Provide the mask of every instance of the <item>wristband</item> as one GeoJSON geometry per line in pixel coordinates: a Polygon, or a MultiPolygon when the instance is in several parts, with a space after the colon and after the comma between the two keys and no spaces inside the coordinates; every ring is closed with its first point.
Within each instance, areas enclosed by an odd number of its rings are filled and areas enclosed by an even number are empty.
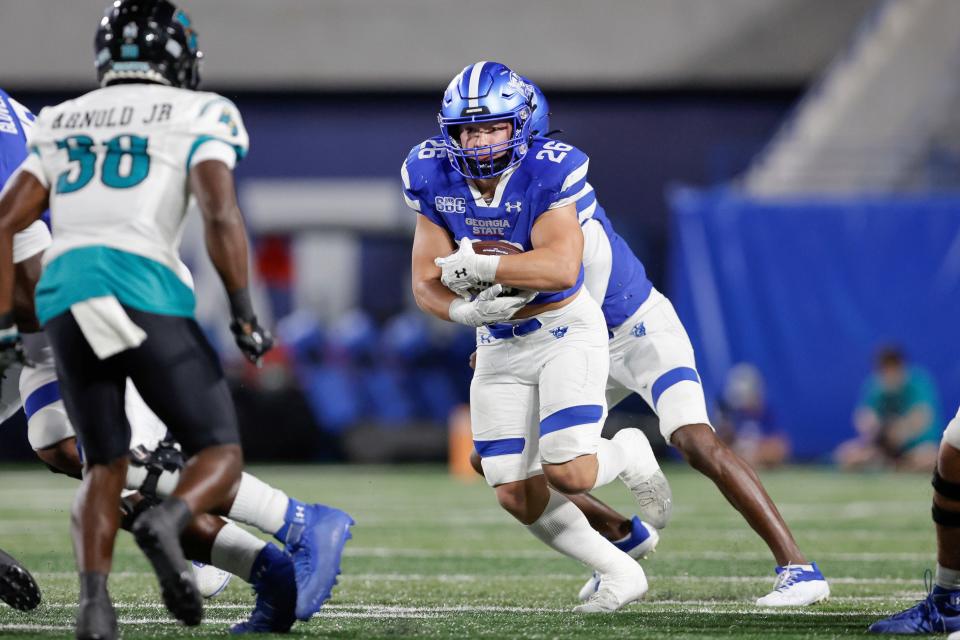
{"type": "Polygon", "coordinates": [[[228,294],[232,317],[245,322],[251,323],[255,320],[255,316],[248,288],[244,287],[228,294]]]}
{"type": "Polygon", "coordinates": [[[476,266],[477,276],[480,282],[492,283],[495,282],[496,273],[501,256],[476,255],[476,266]]]}

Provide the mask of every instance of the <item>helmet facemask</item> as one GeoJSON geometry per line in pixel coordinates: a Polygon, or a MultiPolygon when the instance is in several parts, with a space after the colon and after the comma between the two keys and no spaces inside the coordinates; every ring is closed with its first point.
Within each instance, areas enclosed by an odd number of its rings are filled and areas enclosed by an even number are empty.
{"type": "Polygon", "coordinates": [[[518,165],[528,152],[533,136],[531,129],[533,92],[531,87],[507,67],[499,63],[481,62],[467,67],[450,83],[445,94],[438,119],[448,158],[454,169],[469,179],[486,179],[495,177],[518,165]],[[470,124],[510,122],[512,135],[507,141],[466,149],[462,146],[459,136],[462,126],[470,124]]]}

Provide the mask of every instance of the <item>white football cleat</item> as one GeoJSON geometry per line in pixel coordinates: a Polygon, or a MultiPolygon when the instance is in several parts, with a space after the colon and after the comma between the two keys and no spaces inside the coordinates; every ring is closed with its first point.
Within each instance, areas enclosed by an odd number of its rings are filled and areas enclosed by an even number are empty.
{"type": "MultiPolygon", "coordinates": [[[[645,559],[654,552],[660,538],[659,534],[655,528],[645,523],[638,517],[633,516],[631,534],[626,539],[612,543],[618,548],[637,560],[645,559]]],[[[601,574],[595,571],[578,593],[578,599],[585,602],[600,588],[601,574]]]]}
{"type": "Polygon", "coordinates": [[[582,604],[575,607],[572,612],[582,614],[611,613],[615,612],[624,606],[642,598],[648,590],[648,583],[643,570],[638,564],[630,563],[630,567],[625,569],[622,573],[602,575],[599,589],[582,604]]]}
{"type": "Polygon", "coordinates": [[[814,561],[809,564],[791,564],[776,568],[777,576],[773,591],[756,601],[757,606],[775,607],[794,606],[807,606],[827,599],[830,594],[829,586],[816,564],[814,561]]]}
{"type": "Polygon", "coordinates": [[[630,456],[630,462],[625,470],[619,474],[619,478],[623,481],[633,494],[637,502],[639,515],[643,520],[657,529],[663,529],[669,521],[672,510],[672,493],[668,482],[661,470],[647,438],[638,428],[626,428],[616,433],[612,439],[626,448],[630,456]]]}
{"type": "Polygon", "coordinates": [[[191,564],[196,580],[198,588],[203,598],[208,599],[214,598],[222,592],[226,588],[233,576],[232,574],[214,566],[196,561],[192,561],[191,564]]]}
{"type": "Polygon", "coordinates": [[[952,633],[947,637],[947,640],[960,640],[960,631],[952,633]]]}

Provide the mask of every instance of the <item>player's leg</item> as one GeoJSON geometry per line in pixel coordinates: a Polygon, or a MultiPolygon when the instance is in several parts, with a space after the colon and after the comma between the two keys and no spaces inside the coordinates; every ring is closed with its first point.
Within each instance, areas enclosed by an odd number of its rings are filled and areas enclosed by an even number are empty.
{"type": "Polygon", "coordinates": [[[35,580],[23,565],[10,555],[0,549],[0,600],[14,608],[23,611],[31,610],[37,607],[41,600],[41,592],[35,580]]]}
{"type": "Polygon", "coordinates": [[[58,357],[60,388],[66,409],[86,446],[86,471],[71,512],[71,529],[80,579],[80,598],[77,616],[77,638],[111,638],[117,635],[116,618],[107,590],[107,578],[111,567],[114,542],[120,522],[119,502],[126,469],[129,428],[123,409],[124,375],[118,370],[115,362],[99,360],[88,344],[69,311],[51,320],[46,328],[58,357]]]}
{"type": "Polygon", "coordinates": [[[808,563],[772,500],[766,492],[754,470],[718,437],[709,422],[705,399],[696,369],[693,350],[688,337],[670,302],[655,290],[635,316],[616,333],[611,347],[623,355],[621,369],[625,384],[630,385],[657,413],[663,438],[680,451],[689,464],[712,480],[721,492],[768,545],[779,566],[775,590],[757,603],[769,606],[810,604],[829,596],[829,587],[814,563],[808,563]]]}
{"type": "Polygon", "coordinates": [[[624,566],[631,565],[640,571],[640,579],[645,580],[639,567],[631,558],[615,547],[592,528],[583,513],[561,494],[547,486],[539,464],[539,396],[537,390],[536,364],[530,354],[524,355],[522,347],[507,340],[496,340],[480,347],[478,354],[477,369],[471,384],[471,424],[476,452],[480,455],[483,474],[488,484],[493,487],[500,505],[524,525],[536,537],[555,550],[601,571],[614,574],[631,572],[624,566]],[[516,371],[523,362],[533,371],[516,371]],[[527,373],[526,380],[517,378],[523,373],[527,373]]]}
{"type": "Polygon", "coordinates": [[[906,610],[871,625],[869,630],[875,633],[902,634],[919,634],[953,632],[960,631],[960,409],[944,431],[939,451],[939,456],[933,482],[934,489],[932,515],[936,527],[937,549],[937,564],[933,587],[925,600],[906,610]]]}
{"type": "MultiPolygon", "coordinates": [[[[627,518],[613,508],[589,493],[563,495],[583,513],[591,527],[621,550],[638,560],[647,558],[655,550],[660,538],[658,530],[648,523],[643,522],[638,516],[627,518]]],[[[585,601],[598,590],[601,578],[600,572],[594,572],[578,593],[578,600],[585,601]]],[[[470,456],[470,464],[479,475],[484,476],[480,457],[474,449],[470,456]]]]}
{"type": "MultiPolygon", "coordinates": [[[[534,359],[543,363],[538,372],[539,410],[537,415],[540,460],[547,482],[557,490],[570,494],[585,492],[619,479],[648,471],[643,467],[648,461],[639,443],[647,444],[645,437],[635,438],[636,430],[623,430],[611,441],[600,437],[606,414],[605,391],[609,367],[608,336],[601,311],[592,299],[584,294],[559,311],[539,315],[544,329],[525,338],[529,348],[540,356],[534,359]]],[[[576,610],[583,612],[604,612],[613,611],[643,595],[648,587],[641,568],[634,562],[605,570],[594,566],[601,575],[601,585],[589,601],[576,610]]],[[[659,470],[654,458],[652,465],[659,470]]]]}
{"type": "MultiPolygon", "coordinates": [[[[260,539],[231,522],[209,514],[198,514],[181,534],[181,542],[186,556],[193,561],[203,563],[204,569],[196,574],[203,597],[213,597],[226,586],[227,580],[209,570],[216,568],[220,574],[235,575],[252,585],[257,597],[253,611],[248,619],[231,627],[231,633],[286,633],[294,624],[297,593],[293,560],[274,545],[260,539]],[[210,575],[215,581],[209,585],[204,585],[204,579],[210,575]]],[[[142,510],[151,507],[137,494],[123,499],[130,514],[130,524],[142,510]]]]}
{"type": "Polygon", "coordinates": [[[183,497],[193,488],[206,493],[202,509],[224,511],[224,505],[236,503],[238,495],[250,494],[241,486],[252,482],[269,494],[267,502],[274,506],[280,500],[289,511],[274,533],[283,536],[294,561],[297,577],[297,618],[307,620],[329,598],[338,574],[343,547],[350,536],[349,528],[354,522],[342,511],[317,505],[290,505],[290,500],[248,475],[240,477],[238,435],[235,411],[218,361],[195,322],[191,320],[131,312],[131,317],[151,335],[162,335],[164,340],[153,342],[148,338],[135,353],[141,364],[133,369],[131,377],[146,402],[170,429],[187,454],[199,452],[187,462],[173,495],[183,497]],[[226,447],[237,453],[237,474],[214,486],[208,482],[214,470],[223,470],[222,452],[226,447]],[[164,373],[162,377],[157,376],[152,362],[162,363],[164,373]],[[170,402],[177,397],[185,398],[183,402],[170,402]]]}

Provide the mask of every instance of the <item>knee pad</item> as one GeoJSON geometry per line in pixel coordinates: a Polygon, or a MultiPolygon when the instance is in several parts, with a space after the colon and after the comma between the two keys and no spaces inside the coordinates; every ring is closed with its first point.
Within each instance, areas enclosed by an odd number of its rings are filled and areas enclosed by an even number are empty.
{"type": "Polygon", "coordinates": [[[45,361],[35,361],[35,366],[23,368],[19,379],[20,394],[28,424],[28,439],[32,448],[37,450],[49,447],[67,438],[75,437],[75,431],[67,416],[60,392],[52,359],[45,361]]]}
{"type": "MultiPolygon", "coordinates": [[[[960,502],[960,483],[951,482],[945,479],[935,469],[931,485],[932,484],[936,493],[937,494],[947,499],[960,502]]],[[[940,507],[934,504],[932,508],[932,517],[935,523],[942,526],[954,528],[960,528],[960,511],[955,511],[940,507]]]]}
{"type": "Polygon", "coordinates": [[[683,380],[664,390],[660,395],[656,403],[656,410],[660,423],[660,431],[666,441],[670,443],[673,433],[679,428],[693,424],[710,424],[703,388],[699,382],[691,380],[683,380]]]}

